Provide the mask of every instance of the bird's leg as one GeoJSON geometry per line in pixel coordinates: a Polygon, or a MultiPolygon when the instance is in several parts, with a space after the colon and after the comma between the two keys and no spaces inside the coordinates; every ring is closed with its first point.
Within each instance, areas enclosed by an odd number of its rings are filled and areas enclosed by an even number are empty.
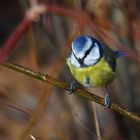
{"type": "Polygon", "coordinates": [[[70,85],[70,90],[69,94],[71,94],[75,91],[77,86],[76,85],[76,81],[74,80],[70,85]]]}
{"type": "Polygon", "coordinates": [[[110,101],[109,95],[108,94],[108,90],[106,86],[105,88],[105,92],[104,103],[105,109],[109,107],[111,102],[110,101]]]}

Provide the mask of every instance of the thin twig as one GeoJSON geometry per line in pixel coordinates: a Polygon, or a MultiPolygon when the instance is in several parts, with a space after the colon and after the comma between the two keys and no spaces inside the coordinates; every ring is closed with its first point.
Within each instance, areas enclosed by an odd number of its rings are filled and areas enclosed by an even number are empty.
{"type": "Polygon", "coordinates": [[[95,103],[93,102],[92,104],[94,116],[95,128],[96,128],[97,140],[102,140],[101,135],[99,124],[97,113],[97,111],[95,103]]]}
{"type": "MultiPolygon", "coordinates": [[[[49,84],[54,85],[56,87],[70,91],[71,89],[70,90],[70,85],[69,85],[54,78],[50,76],[39,72],[35,72],[25,67],[15,64],[10,63],[6,63],[2,65],[4,66],[19,72],[22,73],[23,73],[29,76],[42,81],[49,84]]],[[[125,109],[114,103],[111,103],[110,107],[107,109],[111,109],[111,110],[116,112],[132,120],[136,121],[140,123],[140,115],[135,114],[134,112],[130,112],[126,109],[125,109]]],[[[82,89],[77,89],[73,92],[76,94],[85,98],[86,99],[93,101],[103,106],[104,106],[104,100],[103,98],[96,95],[90,92],[86,91],[82,89]]]]}

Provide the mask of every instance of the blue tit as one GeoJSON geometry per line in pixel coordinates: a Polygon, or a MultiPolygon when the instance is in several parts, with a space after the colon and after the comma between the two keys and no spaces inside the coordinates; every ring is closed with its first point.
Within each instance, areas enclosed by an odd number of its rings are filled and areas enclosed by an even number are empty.
{"type": "MultiPolygon", "coordinates": [[[[76,80],[80,83],[86,87],[92,86],[93,87],[105,87],[115,79],[116,71],[116,61],[117,57],[119,57],[124,54],[120,51],[114,51],[108,47],[106,46],[96,39],[90,36],[84,35],[83,35],[74,39],[74,40],[72,43],[72,51],[70,57],[67,58],[67,64],[69,67],[70,71],[76,80]]],[[[107,92],[105,98],[105,106],[109,106],[110,104],[107,92]]]]}

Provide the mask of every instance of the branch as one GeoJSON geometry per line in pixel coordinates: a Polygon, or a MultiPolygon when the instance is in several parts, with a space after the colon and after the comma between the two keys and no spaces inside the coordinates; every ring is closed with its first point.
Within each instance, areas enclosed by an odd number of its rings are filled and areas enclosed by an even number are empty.
{"type": "MultiPolygon", "coordinates": [[[[39,72],[35,72],[25,67],[15,64],[10,63],[6,63],[2,65],[6,67],[7,67],[21,73],[23,73],[29,76],[42,81],[49,84],[54,85],[56,87],[67,90],[68,91],[70,91],[70,87],[69,85],[54,78],[46,74],[41,73],[39,72]]],[[[130,119],[136,121],[140,123],[140,115],[138,115],[132,112],[130,112],[126,109],[125,109],[114,103],[111,103],[110,107],[108,108],[130,119]]],[[[87,99],[95,102],[103,106],[104,106],[104,99],[90,92],[86,91],[82,89],[76,89],[74,92],[74,93],[87,99]]]]}

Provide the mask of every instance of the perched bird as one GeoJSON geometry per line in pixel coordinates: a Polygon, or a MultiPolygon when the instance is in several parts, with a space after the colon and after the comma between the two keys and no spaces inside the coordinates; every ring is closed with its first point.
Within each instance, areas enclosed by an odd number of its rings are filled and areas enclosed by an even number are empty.
{"type": "MultiPolygon", "coordinates": [[[[85,86],[86,87],[90,86],[97,87],[107,87],[109,83],[110,83],[115,79],[116,71],[116,60],[117,58],[122,56],[126,54],[121,51],[114,51],[96,39],[90,36],[85,35],[81,35],[74,39],[74,40],[72,43],[72,50],[71,54],[67,59],[67,63],[72,74],[78,82],[85,86]]],[[[104,99],[104,103],[105,107],[109,107],[110,103],[109,96],[108,98],[108,93],[107,91],[104,99]]]]}

